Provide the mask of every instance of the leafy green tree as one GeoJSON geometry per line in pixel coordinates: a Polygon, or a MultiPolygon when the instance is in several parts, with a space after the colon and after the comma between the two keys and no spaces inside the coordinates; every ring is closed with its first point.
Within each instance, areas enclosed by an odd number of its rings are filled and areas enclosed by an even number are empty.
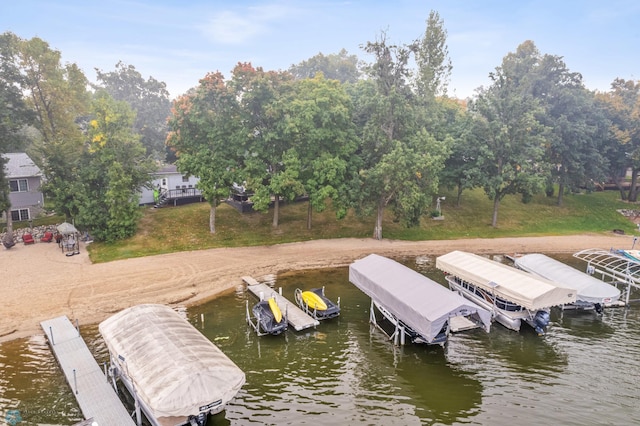
{"type": "Polygon", "coordinates": [[[21,90],[22,77],[16,63],[13,59],[16,55],[16,38],[10,33],[0,34],[0,105],[3,105],[0,109],[0,212],[5,212],[6,216],[8,233],[12,233],[12,224],[10,212],[11,208],[9,197],[9,184],[5,172],[5,158],[1,155],[22,148],[25,141],[21,131],[29,122],[32,118],[31,112],[25,104],[21,90]]]}
{"type": "Polygon", "coordinates": [[[210,205],[210,214],[209,227],[211,233],[215,233],[216,209],[222,199],[226,198],[233,183],[240,179],[240,171],[244,147],[240,135],[238,103],[234,93],[225,81],[221,73],[210,73],[202,79],[195,89],[177,99],[174,103],[172,114],[169,120],[170,132],[166,143],[177,153],[178,159],[177,164],[180,171],[199,177],[198,187],[210,205]]]}
{"type": "Polygon", "coordinates": [[[417,108],[415,96],[408,83],[410,72],[408,65],[412,51],[404,46],[398,46],[387,43],[384,32],[379,40],[367,43],[364,49],[376,58],[368,70],[374,85],[365,82],[357,86],[355,104],[360,109],[355,118],[362,126],[361,134],[362,140],[360,151],[362,166],[360,172],[361,186],[355,193],[359,196],[359,210],[365,212],[373,210],[377,213],[373,236],[377,239],[382,239],[382,227],[385,208],[390,205],[397,219],[409,225],[417,224],[431,200],[432,195],[437,190],[438,178],[447,150],[447,143],[438,140],[426,130],[425,123],[419,119],[423,116],[417,108]]]}
{"type": "Polygon", "coordinates": [[[240,63],[234,69],[230,84],[239,103],[241,130],[243,137],[241,143],[245,150],[243,161],[243,179],[252,193],[253,208],[257,211],[267,212],[272,201],[274,206],[272,226],[277,228],[279,220],[279,208],[281,198],[292,200],[303,193],[304,189],[299,180],[299,159],[296,152],[292,150],[291,141],[285,136],[283,123],[286,106],[283,100],[289,98],[287,94],[293,90],[292,77],[288,72],[264,71],[261,67],[255,68],[247,63],[240,63]]]}
{"type": "Polygon", "coordinates": [[[350,55],[344,48],[337,54],[324,55],[319,53],[311,58],[289,68],[290,73],[297,79],[305,79],[315,77],[318,73],[322,73],[327,79],[333,80],[337,80],[343,83],[355,83],[361,75],[358,66],[358,59],[356,55],[350,55]]]}
{"type": "Polygon", "coordinates": [[[447,127],[452,141],[450,154],[447,158],[440,177],[440,184],[451,190],[456,189],[456,206],[460,206],[463,192],[467,189],[472,189],[480,186],[480,173],[478,162],[479,154],[478,149],[480,145],[477,134],[473,130],[473,117],[466,110],[466,104],[452,99],[444,99],[440,101],[445,112],[447,127]]]}
{"type": "Polygon", "coordinates": [[[70,217],[77,214],[75,198],[77,175],[76,171],[82,150],[84,138],[82,131],[89,109],[90,95],[87,91],[88,81],[80,69],[74,64],[60,65],[61,55],[59,51],[52,50],[46,42],[36,37],[29,40],[24,40],[10,33],[6,33],[15,46],[12,57],[6,59],[13,62],[21,72],[21,89],[27,94],[26,105],[36,114],[33,124],[38,131],[38,138],[30,154],[43,171],[46,181],[42,188],[48,198],[58,212],[70,217]]]}
{"type": "Polygon", "coordinates": [[[290,100],[284,103],[285,109],[283,125],[285,135],[291,142],[298,161],[298,178],[304,187],[303,191],[309,196],[309,204],[306,228],[311,229],[312,210],[320,212],[326,208],[326,201],[331,198],[339,218],[346,215],[348,202],[345,200],[350,169],[349,161],[355,152],[357,143],[354,126],[351,117],[352,108],[351,100],[341,84],[336,80],[328,80],[318,73],[314,78],[299,80],[294,84],[295,90],[290,93],[290,100]]]}
{"type": "Polygon", "coordinates": [[[444,26],[444,22],[440,17],[438,12],[432,10],[426,22],[427,26],[424,34],[421,40],[414,42],[412,49],[415,54],[415,61],[417,65],[417,75],[416,82],[418,95],[422,97],[433,98],[437,96],[443,96],[447,94],[447,88],[452,69],[452,64],[448,54],[448,48],[446,43],[447,37],[447,32],[444,26]]]}
{"type": "Polygon", "coordinates": [[[78,202],[77,224],[89,229],[97,240],[110,242],[134,235],[141,213],[138,207],[139,189],[150,184],[150,173],[154,170],[155,164],[145,156],[145,150],[132,130],[135,115],[126,102],[115,101],[105,92],[98,92],[93,103],[93,118],[89,124],[88,133],[89,141],[85,147],[81,161],[78,165],[78,180],[81,184],[77,194],[78,202]]]}
{"type": "Polygon", "coordinates": [[[537,50],[530,43],[526,42],[519,46],[516,52],[508,54],[495,72],[490,74],[492,82],[491,86],[480,90],[478,97],[470,106],[474,116],[474,131],[479,139],[478,159],[477,163],[481,173],[480,178],[486,194],[493,202],[492,227],[497,226],[499,206],[501,201],[506,195],[521,193],[525,202],[533,194],[543,189],[546,178],[545,172],[549,169],[543,162],[544,148],[544,127],[540,125],[536,117],[542,111],[538,101],[527,91],[531,73],[538,61],[537,50]]]}
{"type": "Polygon", "coordinates": [[[550,167],[550,174],[559,187],[557,199],[558,205],[562,205],[565,192],[589,185],[589,182],[601,180],[604,174],[605,161],[600,152],[599,142],[603,127],[606,125],[594,104],[593,94],[586,90],[582,82],[582,75],[569,71],[561,57],[546,54],[538,58],[539,62],[531,72],[529,80],[530,92],[539,102],[544,111],[537,118],[546,128],[546,160],[550,167]]]}
{"type": "Polygon", "coordinates": [[[165,160],[167,155],[165,144],[168,129],[166,122],[171,110],[171,103],[165,83],[149,77],[146,81],[133,65],[126,65],[121,62],[117,62],[115,71],[106,72],[96,69],[98,80],[102,86],[115,100],[127,102],[136,113],[136,119],[134,123],[134,129],[140,136],[141,143],[145,146],[147,154],[159,160],[165,160]]]}
{"type": "Polygon", "coordinates": [[[630,189],[626,198],[630,201],[637,202],[637,193],[638,175],[640,171],[640,81],[636,81],[620,79],[615,79],[611,86],[611,90],[605,94],[601,94],[599,98],[606,109],[606,113],[611,123],[610,131],[612,139],[618,146],[612,149],[612,153],[616,155],[612,163],[618,166],[618,183],[625,175],[627,167],[631,167],[632,173],[630,189]]]}

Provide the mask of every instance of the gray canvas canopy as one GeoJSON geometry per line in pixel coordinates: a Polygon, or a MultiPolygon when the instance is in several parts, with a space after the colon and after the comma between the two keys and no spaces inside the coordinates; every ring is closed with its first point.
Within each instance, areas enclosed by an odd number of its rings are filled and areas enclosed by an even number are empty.
{"type": "Polygon", "coordinates": [[[65,222],[57,226],[57,231],[64,235],[77,233],[78,232],[74,225],[73,225],[69,223],[65,222]]]}
{"type": "Polygon", "coordinates": [[[375,254],[372,254],[351,264],[349,268],[349,281],[396,317],[411,327],[430,343],[434,340],[449,318],[460,315],[465,316],[476,313],[481,320],[486,331],[490,330],[491,316],[488,311],[417,272],[395,261],[375,254]]]}
{"type": "Polygon", "coordinates": [[[620,290],[609,284],[545,255],[537,253],[533,253],[516,258],[514,263],[519,268],[528,272],[574,289],[577,291],[577,299],[584,302],[604,304],[613,302],[618,300],[620,296],[620,290]]]}
{"type": "Polygon", "coordinates": [[[245,374],[217,347],[177,313],[170,308],[162,305],[145,304],[125,309],[99,324],[99,330],[112,356],[120,361],[123,371],[133,383],[140,399],[146,404],[156,418],[196,415],[200,412],[201,408],[218,401],[225,404],[233,398],[245,382],[245,374]]]}
{"type": "Polygon", "coordinates": [[[506,300],[517,304],[532,311],[576,302],[576,291],[553,282],[489,259],[474,254],[461,251],[454,251],[436,258],[436,267],[446,273],[452,275],[490,292],[506,300]]]}

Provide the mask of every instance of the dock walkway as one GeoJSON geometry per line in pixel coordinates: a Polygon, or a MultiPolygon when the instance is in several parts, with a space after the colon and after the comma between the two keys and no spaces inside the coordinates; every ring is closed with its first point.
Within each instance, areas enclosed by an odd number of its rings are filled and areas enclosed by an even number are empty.
{"type": "Polygon", "coordinates": [[[44,321],[40,324],[48,339],[53,352],[79,405],[85,419],[91,419],[99,425],[135,426],[135,423],[120,400],[112,386],[108,382],[107,377],[97,363],[78,331],[65,315],[56,318],[44,321]]]}
{"type": "Polygon", "coordinates": [[[248,290],[260,299],[261,295],[265,300],[273,296],[276,298],[276,301],[281,310],[285,313],[288,324],[297,331],[299,331],[319,325],[319,321],[308,315],[297,306],[281,295],[272,288],[265,284],[260,283],[252,277],[245,276],[241,278],[247,285],[248,290]]]}

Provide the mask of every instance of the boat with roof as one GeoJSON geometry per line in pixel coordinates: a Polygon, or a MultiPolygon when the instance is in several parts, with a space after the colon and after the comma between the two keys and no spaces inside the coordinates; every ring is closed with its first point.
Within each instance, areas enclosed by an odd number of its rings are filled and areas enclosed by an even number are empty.
{"type": "Polygon", "coordinates": [[[572,308],[587,310],[594,310],[601,314],[605,306],[610,306],[619,300],[621,293],[619,289],[592,276],[578,270],[566,264],[540,253],[532,253],[514,257],[514,264],[517,268],[576,290],[576,302],[564,306],[565,309],[572,308]]]}
{"type": "Polygon", "coordinates": [[[454,251],[436,258],[436,268],[444,272],[450,289],[490,311],[495,320],[506,327],[515,331],[519,331],[523,322],[529,325],[539,334],[543,335],[550,321],[550,307],[569,304],[576,302],[576,291],[572,289],[487,258],[462,251],[454,251]]]}
{"type": "Polygon", "coordinates": [[[352,263],[349,267],[349,281],[371,298],[370,321],[393,339],[395,344],[405,344],[407,337],[411,343],[422,343],[430,345],[444,345],[452,331],[481,327],[489,333],[491,322],[491,315],[489,311],[475,303],[464,298],[416,271],[391,259],[375,254],[371,254],[352,263]],[[378,322],[375,315],[376,309],[392,326],[391,332],[387,332],[378,322]]]}
{"type": "Polygon", "coordinates": [[[109,351],[111,365],[110,374],[113,379],[120,379],[134,399],[137,412],[139,406],[152,426],[204,426],[209,416],[221,412],[236,395],[245,383],[245,373],[216,346],[173,309],[163,305],[146,304],[131,307],[112,316],[99,324],[99,330],[109,351]]]}

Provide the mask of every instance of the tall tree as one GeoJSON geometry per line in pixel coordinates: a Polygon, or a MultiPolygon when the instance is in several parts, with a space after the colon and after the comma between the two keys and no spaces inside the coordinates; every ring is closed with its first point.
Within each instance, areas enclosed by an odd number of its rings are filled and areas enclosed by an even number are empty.
{"type": "Polygon", "coordinates": [[[561,57],[546,54],[540,58],[539,63],[531,72],[529,82],[531,94],[538,100],[542,108],[542,113],[538,115],[538,120],[548,129],[545,135],[546,143],[546,159],[550,167],[550,174],[558,184],[557,204],[561,207],[566,189],[573,190],[586,185],[591,181],[601,180],[604,173],[605,162],[599,150],[599,139],[605,123],[595,107],[593,95],[584,88],[581,74],[569,70],[561,57]]]}
{"type": "Polygon", "coordinates": [[[43,190],[58,212],[70,217],[75,214],[72,208],[76,188],[72,183],[76,182],[76,168],[81,154],[84,138],[81,127],[86,126],[86,118],[89,110],[90,96],[87,90],[88,81],[80,69],[74,64],[61,65],[60,61],[61,55],[59,51],[52,50],[46,42],[38,38],[23,40],[12,34],[9,34],[16,46],[15,54],[12,59],[20,71],[23,92],[27,95],[27,104],[35,113],[34,125],[39,133],[39,139],[32,153],[35,162],[41,166],[46,180],[43,190]]]}
{"type": "Polygon", "coordinates": [[[171,103],[165,83],[149,77],[146,81],[133,65],[126,65],[122,62],[117,62],[115,71],[106,72],[96,69],[97,77],[102,86],[115,100],[127,102],[136,113],[136,119],[134,125],[135,132],[139,134],[141,143],[145,146],[147,154],[159,160],[165,160],[167,155],[165,144],[168,129],[166,122],[171,110],[171,103]]]}
{"type": "Polygon", "coordinates": [[[285,111],[283,123],[285,136],[291,141],[299,162],[299,178],[309,199],[307,222],[307,229],[311,228],[312,211],[324,211],[327,199],[332,199],[338,217],[344,217],[348,203],[344,200],[350,170],[349,163],[357,147],[354,125],[351,119],[351,100],[338,80],[326,80],[321,73],[313,78],[298,81],[294,84],[295,90],[291,92],[291,99],[284,103],[285,111]]]}
{"type": "Polygon", "coordinates": [[[320,53],[296,65],[292,65],[289,69],[290,73],[297,79],[305,79],[315,77],[318,73],[322,73],[326,79],[337,80],[343,83],[354,83],[358,80],[360,73],[358,66],[358,56],[349,54],[344,48],[337,54],[333,54],[325,55],[320,53]]]}
{"type": "Polygon", "coordinates": [[[415,60],[418,68],[416,82],[418,95],[423,97],[432,98],[439,96],[443,96],[447,94],[447,88],[452,69],[452,64],[448,54],[448,47],[446,43],[447,37],[447,32],[444,26],[444,22],[440,17],[438,12],[432,10],[430,13],[426,23],[426,29],[422,39],[414,42],[412,48],[415,53],[415,60]]]}
{"type": "Polygon", "coordinates": [[[490,74],[492,82],[490,87],[480,90],[478,97],[471,105],[471,109],[475,115],[475,131],[480,139],[478,163],[485,192],[493,202],[492,227],[497,226],[500,202],[506,195],[520,193],[524,201],[544,187],[546,166],[543,161],[544,147],[543,128],[535,117],[541,112],[540,104],[530,93],[528,84],[532,71],[538,63],[539,55],[531,42],[525,42],[519,46],[516,52],[508,54],[495,72],[490,74]]]}
{"type": "Polygon", "coordinates": [[[200,180],[197,185],[210,205],[209,229],[211,233],[215,233],[216,209],[222,199],[226,198],[233,183],[239,181],[242,156],[244,152],[244,145],[239,133],[238,104],[235,94],[225,81],[222,73],[210,73],[202,79],[195,89],[177,99],[174,103],[172,114],[169,120],[170,132],[167,141],[168,146],[175,150],[178,157],[177,165],[181,172],[197,176],[200,180]]]}
{"type": "Polygon", "coordinates": [[[629,192],[626,198],[630,201],[637,201],[638,174],[640,173],[640,81],[636,81],[620,79],[615,79],[608,93],[599,95],[600,99],[606,107],[606,111],[611,123],[610,129],[612,138],[620,146],[612,152],[626,156],[626,162],[621,158],[614,159],[614,164],[618,164],[620,168],[619,176],[624,177],[627,168],[631,166],[632,176],[629,192]]]}
{"type": "Polygon", "coordinates": [[[368,69],[374,86],[364,82],[356,88],[360,91],[356,103],[361,109],[357,116],[358,121],[363,121],[361,154],[362,164],[360,175],[362,182],[358,192],[360,208],[366,211],[372,208],[377,213],[373,236],[377,239],[382,239],[382,230],[385,207],[391,206],[397,218],[409,225],[417,224],[422,214],[431,201],[431,197],[437,188],[437,177],[442,166],[447,148],[446,143],[437,140],[426,130],[425,123],[420,121],[414,96],[408,83],[410,72],[408,65],[411,55],[410,48],[388,44],[384,32],[379,39],[364,46],[364,50],[374,56],[375,60],[368,69]]]}
{"type": "Polygon", "coordinates": [[[281,198],[292,200],[304,190],[298,178],[299,170],[297,170],[299,160],[292,149],[291,142],[284,134],[282,124],[286,107],[282,101],[288,98],[287,93],[293,90],[292,76],[287,72],[264,71],[261,67],[255,68],[249,63],[240,63],[234,69],[230,84],[240,104],[240,121],[244,136],[245,156],[243,160],[244,179],[253,193],[253,208],[258,211],[267,211],[272,201],[274,206],[272,226],[277,228],[279,221],[279,208],[281,198]]]}
{"type": "Polygon", "coordinates": [[[8,236],[12,233],[11,207],[9,196],[9,184],[5,172],[5,158],[1,155],[22,148],[24,144],[24,140],[21,130],[28,124],[32,117],[31,111],[25,105],[20,87],[22,86],[22,77],[15,61],[17,45],[17,39],[10,33],[0,34],[0,158],[0,212],[4,212],[6,216],[8,236]]]}
{"type": "Polygon", "coordinates": [[[126,103],[113,100],[106,92],[98,92],[93,103],[93,118],[89,124],[88,132],[89,142],[85,145],[82,160],[78,165],[78,179],[80,183],[77,195],[77,224],[89,229],[97,240],[110,242],[132,236],[137,228],[137,222],[141,215],[138,205],[140,187],[150,184],[150,173],[155,169],[155,164],[145,156],[145,150],[132,130],[135,114],[126,103]]]}

